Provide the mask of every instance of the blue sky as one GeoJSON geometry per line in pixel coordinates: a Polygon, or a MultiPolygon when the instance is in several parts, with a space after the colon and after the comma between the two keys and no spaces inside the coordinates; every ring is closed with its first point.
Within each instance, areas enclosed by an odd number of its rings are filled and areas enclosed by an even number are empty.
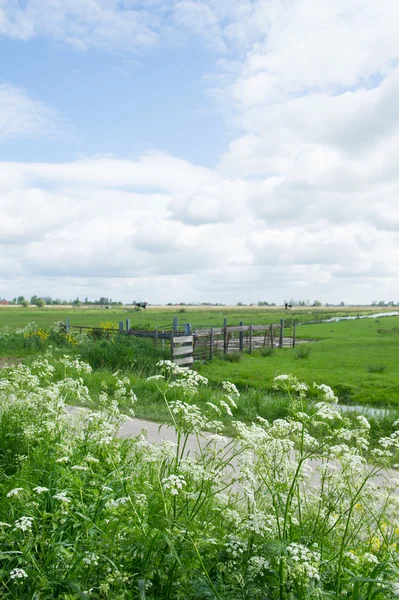
{"type": "Polygon", "coordinates": [[[229,141],[219,107],[210,99],[205,78],[215,63],[215,53],[197,48],[164,49],[160,52],[153,52],[148,56],[138,56],[132,53],[122,56],[91,50],[83,52],[45,41],[23,42],[3,39],[0,44],[0,55],[7,58],[2,62],[1,83],[9,82],[28,91],[31,96],[56,110],[64,130],[63,137],[55,136],[51,139],[17,140],[0,145],[0,159],[7,160],[70,160],[79,156],[106,153],[132,157],[150,148],[168,152],[206,166],[214,166],[229,141]]]}
{"type": "Polygon", "coordinates": [[[333,3],[316,3],[312,0],[244,0],[234,3],[211,0],[0,0],[0,295],[10,297],[34,294],[67,298],[109,296],[125,301],[144,300],[149,302],[206,301],[230,303],[303,299],[350,303],[394,300],[399,285],[399,177],[397,168],[399,141],[399,40],[396,29],[399,7],[397,0],[337,0],[333,3]]]}

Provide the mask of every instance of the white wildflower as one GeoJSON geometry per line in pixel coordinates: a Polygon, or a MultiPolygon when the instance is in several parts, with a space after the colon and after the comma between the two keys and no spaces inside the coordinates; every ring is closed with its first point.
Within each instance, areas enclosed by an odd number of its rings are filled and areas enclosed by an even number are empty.
{"type": "Polygon", "coordinates": [[[366,417],[365,417],[362,415],[358,415],[356,418],[362,428],[368,430],[370,429],[370,424],[366,417]]]}
{"type": "Polygon", "coordinates": [[[21,568],[15,568],[10,571],[10,578],[13,579],[20,579],[27,578],[28,576],[25,570],[21,568]]]}
{"type": "Polygon", "coordinates": [[[222,386],[228,395],[239,397],[240,395],[237,388],[232,382],[228,381],[222,381],[222,386]]]}
{"type": "Polygon", "coordinates": [[[221,400],[220,402],[221,408],[222,406],[225,410],[228,416],[233,416],[233,414],[229,405],[223,400],[221,400]]]}
{"type": "Polygon", "coordinates": [[[374,564],[379,564],[379,561],[377,557],[373,554],[369,553],[365,553],[363,557],[364,560],[369,563],[374,564]]]}
{"type": "Polygon", "coordinates": [[[8,497],[18,496],[21,491],[24,491],[24,488],[14,488],[7,493],[7,497],[10,498],[8,497]]]}
{"type": "Polygon", "coordinates": [[[171,495],[178,495],[179,491],[181,491],[186,484],[186,482],[183,476],[175,475],[170,475],[169,477],[163,478],[161,482],[165,490],[169,491],[171,495]]]}
{"type": "Polygon", "coordinates": [[[207,405],[216,412],[218,413],[216,414],[221,414],[221,412],[218,406],[211,402],[206,402],[207,405]]]}
{"type": "Polygon", "coordinates": [[[88,565],[94,565],[94,566],[98,565],[99,556],[98,556],[92,552],[86,552],[84,557],[83,558],[83,563],[87,564],[88,565]]]}
{"type": "Polygon", "coordinates": [[[60,501],[61,502],[65,503],[69,503],[72,501],[66,496],[67,492],[63,491],[54,495],[53,498],[60,501]]]}
{"type": "Polygon", "coordinates": [[[31,517],[26,517],[24,516],[14,522],[15,529],[18,529],[22,531],[27,531],[31,529],[33,524],[33,518],[31,517]]]}
{"type": "Polygon", "coordinates": [[[33,489],[33,491],[37,494],[41,494],[49,491],[49,489],[45,487],[39,486],[38,486],[33,489]]]}
{"type": "Polygon", "coordinates": [[[59,463],[65,463],[69,461],[70,459],[70,457],[68,456],[64,456],[59,458],[54,462],[59,463]]]}

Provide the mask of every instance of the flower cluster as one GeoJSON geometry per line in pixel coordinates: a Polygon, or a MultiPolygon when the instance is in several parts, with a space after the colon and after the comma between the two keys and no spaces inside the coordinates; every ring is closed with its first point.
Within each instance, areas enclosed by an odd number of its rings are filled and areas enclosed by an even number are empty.
{"type": "MultiPolygon", "coordinates": [[[[223,424],[211,420],[207,414],[232,413],[242,398],[232,382],[223,381],[219,389],[210,389],[200,375],[167,362],[159,365],[163,372],[159,390],[163,392],[173,425],[167,432],[169,439],[150,444],[145,433],[125,439],[116,435],[123,418],[117,404],[125,404],[133,391],[127,374],[111,373],[96,394],[85,386],[80,376],[86,373],[80,359],[46,357],[33,362],[31,368],[21,365],[0,373],[0,450],[7,458],[0,472],[0,526],[1,562],[0,597],[6,600],[74,595],[125,600],[141,594],[150,600],[161,598],[276,598],[304,600],[326,597],[354,598],[354,581],[359,598],[393,600],[398,591],[397,552],[399,545],[398,484],[390,470],[368,464],[363,453],[370,435],[370,424],[364,416],[349,419],[340,413],[327,385],[312,389],[319,396],[316,401],[303,402],[305,386],[288,374],[274,379],[274,384],[292,398],[288,418],[258,419],[252,423],[228,420],[235,437],[225,439],[208,431],[219,431],[223,424]],[[96,410],[73,410],[65,403],[79,398],[96,406],[96,410]],[[66,368],[69,375],[58,381],[55,376],[66,368]],[[74,583],[64,594],[65,582],[74,583]]],[[[383,462],[399,454],[399,432],[394,432],[377,443],[383,462]]],[[[149,393],[154,393],[154,383],[148,383],[149,393]]]]}

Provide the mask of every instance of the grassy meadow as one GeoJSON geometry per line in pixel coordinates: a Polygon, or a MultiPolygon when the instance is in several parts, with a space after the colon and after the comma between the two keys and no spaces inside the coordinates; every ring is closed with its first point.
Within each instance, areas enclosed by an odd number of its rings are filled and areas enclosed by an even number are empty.
{"type": "MultiPolygon", "coordinates": [[[[330,383],[344,401],[396,405],[396,351],[399,317],[298,326],[298,337],[315,340],[289,348],[215,359],[212,363],[198,363],[195,370],[184,370],[166,360],[170,353],[146,339],[118,335],[100,338],[50,325],[69,316],[74,324],[96,326],[134,316],[136,323],[163,324],[180,315],[195,325],[194,317],[202,317],[200,324],[219,324],[228,311],[150,310],[146,313],[106,310],[23,310],[11,308],[0,312],[9,327],[0,329],[0,347],[3,365],[0,376],[0,598],[6,600],[46,599],[76,600],[306,600],[394,600],[399,590],[399,520],[397,514],[397,483],[388,469],[399,465],[398,411],[369,419],[357,412],[341,412],[332,389],[322,384],[330,383]],[[176,440],[154,445],[145,435],[123,439],[117,435],[118,426],[134,415],[168,424],[176,440]],[[197,453],[190,448],[189,438],[197,444],[197,453]],[[19,356],[23,364],[9,364],[19,356]]],[[[233,309],[227,313],[228,322],[277,322],[282,311],[233,309]]],[[[302,311],[301,323],[318,318],[302,311]]]]}
{"type": "Polygon", "coordinates": [[[388,317],[379,319],[365,319],[308,325],[302,325],[297,328],[298,338],[315,340],[305,344],[300,344],[294,349],[289,348],[277,349],[263,356],[257,351],[251,356],[244,354],[238,363],[218,359],[201,367],[201,372],[211,380],[218,380],[221,376],[232,379],[241,389],[248,387],[258,389],[264,388],[267,382],[280,373],[291,373],[310,385],[314,382],[323,382],[333,387],[341,402],[360,404],[366,403],[389,406],[399,406],[399,317],[388,317]]]}
{"type": "Polygon", "coordinates": [[[282,307],[207,307],[189,307],[185,306],[171,307],[151,306],[144,310],[137,311],[133,306],[110,308],[97,307],[49,306],[41,308],[34,306],[23,308],[19,306],[0,306],[0,328],[5,326],[14,327],[22,327],[33,321],[41,327],[48,327],[56,321],[65,321],[66,317],[70,318],[71,325],[79,325],[96,327],[100,326],[100,322],[108,321],[117,322],[129,318],[133,327],[152,328],[156,326],[170,325],[174,317],[178,318],[180,324],[191,323],[193,327],[202,325],[207,326],[222,326],[224,317],[228,319],[228,325],[237,325],[242,321],[246,324],[258,325],[263,324],[279,323],[281,318],[293,318],[300,322],[316,321],[333,316],[352,316],[358,314],[366,314],[392,311],[392,307],[297,307],[286,312],[282,307]]]}
{"type": "MultiPolygon", "coordinates": [[[[150,328],[170,325],[176,316],[181,324],[190,323],[194,326],[221,326],[226,316],[229,325],[236,325],[241,321],[247,324],[278,323],[281,318],[292,318],[301,323],[297,328],[297,340],[313,340],[294,348],[277,349],[264,355],[256,351],[251,357],[245,352],[237,363],[215,358],[212,363],[200,364],[197,369],[212,382],[227,378],[234,382],[241,390],[270,390],[272,378],[280,373],[291,373],[307,383],[322,382],[332,386],[342,403],[371,404],[381,406],[399,406],[399,386],[398,369],[399,317],[387,317],[375,319],[356,319],[351,321],[305,324],[333,316],[363,315],[381,311],[380,307],[321,308],[297,308],[287,312],[278,307],[152,307],[136,312],[133,307],[126,307],[107,309],[99,307],[50,307],[40,308],[0,307],[0,327],[23,327],[33,320],[39,327],[48,328],[56,321],[64,321],[69,316],[71,325],[96,326],[106,322],[117,324],[119,320],[130,319],[131,327],[150,328]]],[[[12,356],[21,357],[38,352],[35,347],[11,347],[0,344],[0,355],[4,357],[12,356]]]]}

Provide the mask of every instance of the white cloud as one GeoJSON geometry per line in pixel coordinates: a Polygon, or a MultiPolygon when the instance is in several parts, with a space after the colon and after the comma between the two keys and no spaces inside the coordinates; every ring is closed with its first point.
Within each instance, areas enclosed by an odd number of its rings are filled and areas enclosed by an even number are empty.
{"type": "Polygon", "coordinates": [[[22,6],[17,0],[3,0],[3,5],[0,9],[0,34],[25,41],[38,37],[46,38],[67,44],[79,50],[85,50],[89,48],[100,48],[109,51],[117,50],[148,51],[156,48],[163,43],[175,44],[191,42],[193,35],[203,41],[214,49],[225,52],[224,34],[222,26],[223,17],[232,23],[241,11],[222,10],[222,3],[185,0],[149,0],[140,2],[112,0],[26,0],[22,6]]]}
{"type": "Polygon", "coordinates": [[[60,129],[59,118],[55,111],[46,106],[45,104],[29,96],[26,91],[9,84],[0,84],[0,141],[7,138],[22,137],[28,137],[42,135],[49,136],[56,135],[60,129]]]}
{"type": "Polygon", "coordinates": [[[148,10],[137,10],[128,6],[118,9],[118,2],[105,0],[27,0],[22,7],[17,0],[5,0],[0,21],[0,34],[25,41],[38,37],[44,37],[57,41],[61,41],[82,50],[91,47],[98,47],[111,50],[115,48],[147,49],[157,46],[159,39],[155,29],[157,22],[156,16],[148,10]]]}
{"type": "Polygon", "coordinates": [[[0,233],[3,277],[8,273],[9,283],[3,287],[17,293],[38,293],[68,296],[111,293],[127,301],[139,296],[153,302],[189,300],[238,301],[256,302],[259,298],[280,301],[287,297],[323,297],[328,301],[364,301],[365,288],[372,295],[368,287],[377,281],[381,292],[398,279],[399,233],[391,224],[399,221],[399,206],[392,200],[398,189],[396,185],[385,190],[384,207],[386,218],[375,219],[376,212],[382,214],[372,195],[360,196],[356,206],[337,217],[333,209],[345,205],[345,196],[334,195],[328,208],[325,196],[314,197],[313,205],[295,206],[296,197],[283,190],[279,198],[277,189],[283,184],[280,178],[248,181],[224,177],[209,169],[199,168],[167,155],[151,153],[130,161],[100,157],[61,164],[42,164],[10,163],[0,165],[0,182],[4,173],[12,173],[12,187],[0,200],[3,218],[0,233]],[[351,289],[347,283],[353,273],[361,274],[361,281],[351,289]],[[365,198],[368,204],[366,210],[360,212],[365,198]],[[181,201],[185,196],[189,199],[187,206],[181,201]],[[63,280],[65,287],[64,293],[59,292],[63,280]]]}
{"type": "MultiPolygon", "coordinates": [[[[392,297],[399,283],[399,174],[397,167],[399,156],[399,43],[396,28],[399,6],[395,0],[338,0],[330,4],[308,0],[251,0],[230,4],[217,0],[198,1],[70,0],[52,2],[52,12],[47,1],[27,0],[22,10],[17,2],[4,1],[0,29],[4,35],[26,39],[45,37],[82,48],[151,49],[163,43],[186,42],[194,36],[225,55],[211,81],[220,88],[213,92],[237,133],[215,169],[201,167],[164,153],[148,152],[134,160],[96,156],[63,163],[0,163],[1,208],[4,219],[0,227],[0,251],[11,289],[29,284],[28,275],[34,275],[36,285],[48,286],[43,292],[61,296],[111,293],[127,301],[138,296],[149,301],[207,300],[231,302],[281,301],[292,297],[359,302],[392,297]],[[44,218],[35,220],[32,215],[40,212],[44,218]],[[70,287],[63,293],[61,282],[70,287]]],[[[40,114],[39,106],[22,110],[20,114],[40,114]]],[[[14,135],[30,128],[14,126],[14,135]]]]}

